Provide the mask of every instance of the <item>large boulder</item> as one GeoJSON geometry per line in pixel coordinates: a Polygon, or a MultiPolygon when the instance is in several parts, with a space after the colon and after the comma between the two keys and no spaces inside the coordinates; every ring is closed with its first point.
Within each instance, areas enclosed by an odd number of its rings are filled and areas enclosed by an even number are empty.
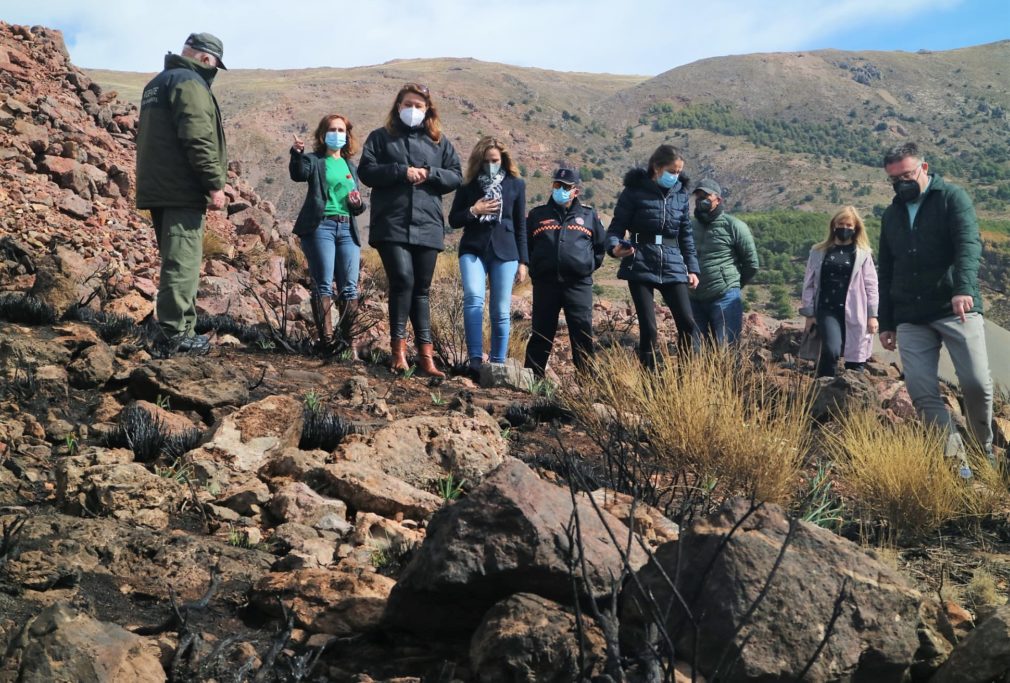
{"type": "Polygon", "coordinates": [[[46,608],[26,624],[12,644],[0,667],[0,680],[14,680],[24,683],[134,683],[138,681],[156,683],[168,680],[160,663],[158,646],[116,625],[98,621],[61,603],[57,603],[46,608]]]}
{"type": "Polygon", "coordinates": [[[652,658],[656,632],[653,608],[669,614],[664,623],[679,658],[697,661],[700,672],[714,680],[796,680],[823,640],[837,603],[839,613],[824,647],[803,681],[902,681],[912,665],[919,645],[917,630],[921,597],[897,572],[865,555],[856,545],[820,527],[799,521],[783,554],[791,523],[779,507],[767,504],[752,512],[749,503],[737,498],[708,520],[693,523],[677,542],[660,546],[651,562],[627,585],[622,595],[622,652],[644,659],[652,658]],[[688,619],[688,609],[697,621],[696,628],[688,619]],[[654,606],[642,596],[651,594],[654,606]],[[676,598],[682,595],[687,607],[676,598]],[[676,596],[669,582],[677,586],[676,596]]]}
{"type": "Polygon", "coordinates": [[[139,463],[132,461],[133,455],[129,450],[95,448],[84,454],[60,459],[56,467],[56,495],[64,511],[71,514],[90,514],[110,517],[156,529],[163,529],[168,526],[172,515],[189,495],[188,489],[179,481],[172,477],[158,476],[139,463]]]}
{"type": "Polygon", "coordinates": [[[247,405],[221,419],[216,425],[208,442],[191,452],[191,458],[196,466],[198,476],[207,481],[214,481],[223,489],[232,485],[241,485],[251,478],[255,478],[255,472],[265,465],[273,455],[281,453],[286,449],[296,447],[299,441],[303,424],[302,404],[291,396],[275,395],[247,405]]]}
{"type": "Polygon", "coordinates": [[[417,488],[366,463],[354,462],[337,462],[312,471],[309,476],[321,493],[335,497],[357,511],[371,512],[389,517],[405,517],[417,520],[428,519],[444,502],[435,495],[417,488]]]}
{"type": "Polygon", "coordinates": [[[417,488],[430,489],[437,480],[451,474],[456,481],[466,481],[470,487],[476,486],[487,473],[502,464],[508,453],[508,443],[501,435],[500,425],[486,412],[475,408],[472,417],[456,412],[441,416],[422,415],[399,420],[365,437],[350,436],[339,448],[335,454],[338,460],[369,463],[386,473],[417,488]]]}
{"type": "Polygon", "coordinates": [[[1010,672],[1010,606],[1000,606],[959,644],[955,648],[946,662],[931,679],[931,683],[985,683],[995,680],[1006,680],[1005,676],[1010,672]]]}
{"type": "Polygon", "coordinates": [[[237,370],[214,359],[181,356],[176,358],[156,360],[134,370],[130,377],[130,392],[136,398],[155,402],[159,396],[169,398],[174,410],[195,410],[208,418],[212,410],[218,407],[244,405],[248,400],[247,378],[237,370]]]}
{"type": "MultiPolygon", "coordinates": [[[[490,474],[480,486],[463,499],[438,511],[430,522],[425,540],[405,569],[390,598],[386,614],[390,626],[423,633],[436,631],[466,633],[476,627],[485,612],[495,603],[517,592],[531,592],[561,603],[572,603],[573,583],[569,571],[570,558],[579,550],[571,547],[568,531],[573,521],[573,501],[568,490],[541,480],[527,465],[513,459],[490,474]]],[[[628,528],[607,512],[597,515],[588,501],[579,499],[578,510],[587,586],[580,588],[581,598],[600,598],[610,593],[624,566],[621,550],[628,538],[628,528]]],[[[636,570],[647,558],[637,545],[633,545],[629,564],[636,570]]]]}
{"type": "Polygon", "coordinates": [[[262,577],[256,584],[251,593],[252,603],[269,615],[282,616],[282,603],[294,617],[298,626],[312,632],[343,636],[357,634],[374,629],[380,624],[387,597],[394,583],[393,579],[359,568],[342,566],[336,569],[302,569],[291,572],[270,573],[262,577]]]}
{"type": "Polygon", "coordinates": [[[572,612],[558,604],[534,594],[521,593],[510,597],[492,607],[471,639],[470,650],[471,665],[479,683],[511,683],[517,681],[528,681],[532,683],[564,683],[588,679],[591,675],[600,673],[605,655],[605,642],[602,633],[592,620],[583,615],[585,660],[586,670],[582,671],[580,665],[578,624],[572,612]]]}

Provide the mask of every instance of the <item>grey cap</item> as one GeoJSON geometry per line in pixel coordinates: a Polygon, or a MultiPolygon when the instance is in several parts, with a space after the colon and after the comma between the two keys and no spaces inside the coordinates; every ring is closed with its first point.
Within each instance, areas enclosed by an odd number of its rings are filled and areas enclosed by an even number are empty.
{"type": "Polygon", "coordinates": [[[713,194],[720,197],[722,196],[722,191],[720,186],[713,180],[709,178],[705,178],[699,181],[692,192],[703,191],[707,195],[713,194]]]}
{"type": "Polygon", "coordinates": [[[192,49],[215,56],[219,68],[227,70],[223,62],[223,44],[221,40],[212,34],[203,32],[205,33],[193,33],[189,35],[184,44],[192,49]]]}

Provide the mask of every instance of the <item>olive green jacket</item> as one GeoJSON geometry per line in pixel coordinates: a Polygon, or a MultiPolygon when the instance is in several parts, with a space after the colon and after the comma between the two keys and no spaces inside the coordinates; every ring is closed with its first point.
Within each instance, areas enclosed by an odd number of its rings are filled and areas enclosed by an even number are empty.
{"type": "Polygon", "coordinates": [[[148,83],[143,92],[138,126],[137,149],[137,208],[174,207],[206,208],[210,191],[223,189],[227,180],[227,151],[220,110],[210,87],[216,71],[194,60],[170,53],[165,59],[165,69],[148,83]]]}
{"type": "Polygon", "coordinates": [[[749,283],[759,270],[759,259],[752,234],[746,223],[729,214],[723,213],[709,224],[692,217],[691,225],[700,268],[698,288],[689,291],[690,299],[701,302],[708,302],[717,299],[733,288],[740,288],[749,283]]]}

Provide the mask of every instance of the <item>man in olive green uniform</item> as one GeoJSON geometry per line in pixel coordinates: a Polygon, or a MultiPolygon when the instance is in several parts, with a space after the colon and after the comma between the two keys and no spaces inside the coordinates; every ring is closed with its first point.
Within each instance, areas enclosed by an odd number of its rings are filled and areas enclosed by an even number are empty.
{"type": "Polygon", "coordinates": [[[196,301],[201,263],[205,213],[207,208],[220,209],[225,206],[224,188],[227,178],[227,152],[221,116],[211,85],[218,69],[224,69],[222,41],[209,33],[194,33],[189,36],[180,55],[169,54],[165,57],[164,70],[145,86],[142,97],[137,142],[137,208],[150,210],[161,258],[160,282],[155,313],[162,333],[156,349],[164,355],[180,352],[202,354],[209,350],[209,340],[204,335],[195,335],[196,301]]]}

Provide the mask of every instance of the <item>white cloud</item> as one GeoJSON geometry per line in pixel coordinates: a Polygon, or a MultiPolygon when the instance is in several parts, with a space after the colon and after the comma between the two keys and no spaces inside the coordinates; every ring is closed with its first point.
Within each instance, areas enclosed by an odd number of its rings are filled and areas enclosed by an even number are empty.
{"type": "Polygon", "coordinates": [[[878,0],[779,0],[771,4],[744,0],[710,0],[695,5],[659,0],[518,0],[479,2],[468,0],[368,0],[349,4],[318,0],[172,0],[6,0],[3,19],[12,23],[41,24],[64,30],[73,61],[80,66],[138,71],[158,71],[165,51],[178,52],[185,37],[192,31],[210,31],[223,39],[226,63],[233,68],[304,68],[321,66],[344,67],[380,63],[391,59],[454,56],[569,71],[654,74],[694,60],[718,55],[804,49],[826,36],[884,21],[897,22],[914,14],[951,8],[965,0],[891,0],[883,11],[878,0]]]}

